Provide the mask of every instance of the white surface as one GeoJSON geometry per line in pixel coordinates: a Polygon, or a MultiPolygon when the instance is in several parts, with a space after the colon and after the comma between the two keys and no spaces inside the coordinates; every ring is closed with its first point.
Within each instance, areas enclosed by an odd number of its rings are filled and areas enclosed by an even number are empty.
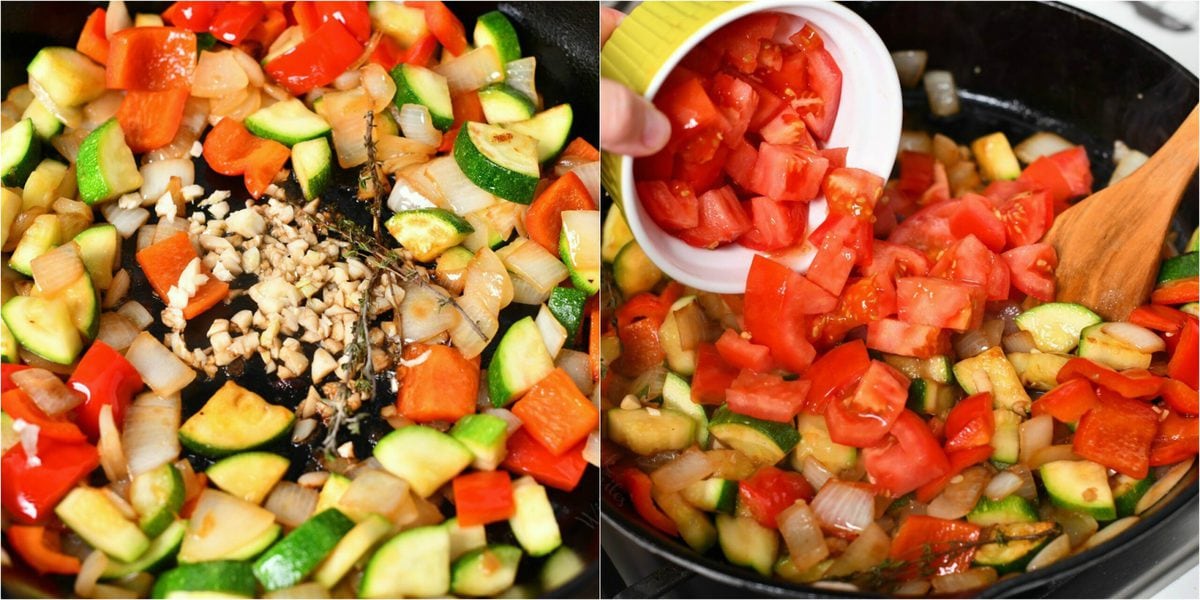
{"type": "MultiPolygon", "coordinates": [[[[1176,18],[1193,24],[1191,30],[1183,32],[1170,31],[1138,15],[1131,2],[1109,2],[1066,0],[1066,4],[1076,6],[1114,23],[1148,41],[1195,74],[1200,66],[1200,3],[1192,1],[1172,2],[1157,2],[1151,3],[1176,18]]],[[[1168,584],[1152,597],[1158,599],[1194,599],[1200,597],[1200,569],[1194,567],[1183,576],[1168,584]]]]}

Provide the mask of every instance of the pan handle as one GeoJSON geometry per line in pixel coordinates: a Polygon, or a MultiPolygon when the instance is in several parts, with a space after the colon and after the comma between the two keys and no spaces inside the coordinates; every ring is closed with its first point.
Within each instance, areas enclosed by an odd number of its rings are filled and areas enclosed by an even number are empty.
{"type": "Polygon", "coordinates": [[[695,575],[695,572],[672,563],[669,563],[631,585],[615,595],[615,599],[640,598],[660,598],[695,575]]]}

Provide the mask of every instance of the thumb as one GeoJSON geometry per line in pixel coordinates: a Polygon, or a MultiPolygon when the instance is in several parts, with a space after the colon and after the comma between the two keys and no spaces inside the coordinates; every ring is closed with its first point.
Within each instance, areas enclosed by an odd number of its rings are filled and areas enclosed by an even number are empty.
{"type": "Polygon", "coordinates": [[[607,79],[602,79],[600,92],[602,109],[601,128],[601,138],[602,148],[606,151],[633,156],[646,156],[656,152],[666,145],[671,133],[671,125],[668,119],[648,101],[617,82],[607,79]]]}

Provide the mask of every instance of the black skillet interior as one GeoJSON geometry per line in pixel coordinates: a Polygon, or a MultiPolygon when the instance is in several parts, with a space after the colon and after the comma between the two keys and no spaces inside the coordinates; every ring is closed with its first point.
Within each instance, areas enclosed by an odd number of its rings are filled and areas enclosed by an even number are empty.
{"type": "MultiPolygon", "coordinates": [[[[524,55],[537,57],[537,86],[548,106],[569,102],[576,114],[572,134],[598,144],[598,13],[591,3],[553,2],[449,2],[454,13],[470,28],[479,15],[497,8],[509,16],[518,32],[524,55]]],[[[53,44],[73,47],[88,13],[105,3],[66,2],[61,3],[5,2],[0,10],[3,91],[26,82],[25,66],[39,49],[53,44]]],[[[532,585],[535,592],[564,598],[584,593],[595,582],[599,564],[598,483],[595,470],[589,469],[579,487],[571,493],[549,490],[566,545],[576,551],[588,566],[582,574],[556,590],[542,591],[536,587],[541,560],[526,558],[518,575],[518,584],[532,585]]],[[[184,391],[183,418],[189,417],[226,379],[233,379],[272,402],[293,407],[305,397],[310,382],[304,377],[285,382],[264,373],[261,359],[254,357],[250,362],[232,364],[209,382],[202,376],[184,391]]],[[[41,590],[43,595],[60,596],[71,587],[68,579],[34,577],[18,568],[4,570],[4,596],[21,596],[41,590]]],[[[317,467],[320,442],[325,432],[320,427],[305,445],[285,442],[272,449],[292,459],[291,478],[317,467]]],[[[324,198],[369,227],[368,213],[353,196],[356,172],[339,171],[333,191],[324,198]]],[[[133,260],[135,239],[129,239],[123,248],[124,266],[133,275],[131,296],[156,314],[163,308],[133,260]]],[[[218,306],[191,323],[186,334],[190,345],[202,343],[211,320],[230,317],[242,308],[253,308],[253,303],[243,296],[227,306],[218,306]]],[[[223,189],[234,192],[231,203],[247,199],[241,180],[211,172],[202,158],[196,160],[196,182],[209,191],[223,189]]],[[[369,456],[375,441],[391,429],[383,420],[367,419],[357,435],[344,430],[338,442],[354,441],[357,456],[369,456]]],[[[376,415],[382,407],[396,400],[390,386],[391,374],[380,375],[376,398],[360,410],[376,415]]],[[[513,305],[501,314],[501,332],[515,320],[536,313],[529,306],[513,305]]],[[[130,12],[161,12],[170,4],[129,2],[130,12]]],[[[506,525],[489,526],[489,539],[506,539],[515,544],[506,525]]],[[[194,455],[187,455],[197,470],[204,469],[210,461],[194,455]]],[[[243,288],[253,284],[253,278],[242,277],[233,286],[243,288]]],[[[166,329],[157,321],[150,331],[162,335],[166,329]]],[[[289,193],[299,193],[295,181],[288,181],[289,193]]],[[[486,366],[494,343],[482,357],[486,366]]]]}
{"type": "MultiPolygon", "coordinates": [[[[963,111],[949,119],[931,116],[923,89],[904,89],[906,128],[943,132],[962,144],[999,129],[1015,142],[1038,130],[1050,130],[1087,147],[1098,188],[1111,176],[1113,142],[1118,139],[1150,155],[1165,141],[1197,103],[1197,79],[1183,67],[1143,41],[1105,21],[1063,5],[1022,2],[863,2],[846,4],[868,21],[891,50],[927,50],[930,69],[951,70],[959,87],[963,111]]],[[[1116,548],[1135,541],[1160,544],[1152,549],[1157,554],[1195,558],[1197,540],[1185,518],[1198,510],[1195,467],[1173,497],[1118,540],[1036,572],[1007,579],[982,592],[988,597],[1042,594],[1084,570],[1100,573],[1112,567],[1104,562],[1116,548]],[[1182,544],[1192,547],[1190,554],[1167,544],[1182,544]],[[1186,528],[1176,535],[1167,534],[1181,526],[1186,528]]],[[[780,597],[857,596],[846,592],[787,584],[726,563],[716,548],[704,556],[646,526],[617,486],[604,477],[602,492],[605,518],[642,547],[713,580],[757,594],[780,597]]],[[[1197,224],[1197,191],[1195,177],[1173,222],[1177,245],[1183,245],[1197,224]]],[[[1150,247],[1130,251],[1158,251],[1150,247]]],[[[1159,565],[1164,572],[1172,565],[1159,565]]]]}

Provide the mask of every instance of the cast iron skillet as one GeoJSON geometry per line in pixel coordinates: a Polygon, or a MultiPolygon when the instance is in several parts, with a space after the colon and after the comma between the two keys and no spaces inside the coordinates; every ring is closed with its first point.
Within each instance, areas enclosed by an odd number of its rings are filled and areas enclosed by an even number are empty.
{"type": "MultiPolygon", "coordinates": [[[[469,27],[479,15],[498,7],[515,23],[524,54],[538,57],[537,85],[548,106],[569,101],[576,115],[573,134],[598,143],[598,14],[593,4],[566,2],[450,2],[451,8],[469,27]]],[[[29,3],[5,2],[0,12],[3,23],[2,48],[2,90],[26,83],[25,66],[39,49],[52,44],[73,47],[87,15],[100,3],[29,3]]],[[[536,585],[542,560],[525,557],[516,583],[532,585],[535,593],[566,597],[579,595],[595,583],[598,571],[599,536],[596,470],[590,470],[573,493],[549,490],[566,545],[576,551],[588,565],[584,572],[558,589],[541,592],[536,585]]],[[[202,376],[183,393],[183,418],[192,415],[223,382],[231,378],[272,402],[292,407],[305,397],[309,383],[305,377],[285,382],[264,374],[262,361],[256,357],[250,362],[231,365],[209,382],[202,376]]],[[[20,566],[4,570],[3,595],[63,597],[70,594],[70,578],[38,577],[20,566]]],[[[151,290],[134,261],[134,238],[125,242],[122,261],[133,277],[131,295],[157,315],[164,306],[151,290]]],[[[292,459],[290,480],[318,465],[310,446],[318,446],[325,433],[320,428],[308,444],[294,445],[287,441],[271,449],[292,459]]],[[[355,172],[338,172],[336,189],[324,198],[369,226],[367,214],[353,197],[355,172]]],[[[196,182],[209,191],[226,188],[234,193],[231,203],[247,199],[241,179],[212,173],[202,159],[196,159],[196,182]]],[[[353,441],[358,457],[369,456],[374,443],[391,429],[380,418],[368,419],[358,434],[343,433],[338,442],[353,441]]],[[[228,318],[242,308],[254,308],[244,297],[228,306],[217,306],[188,327],[190,345],[201,343],[212,319],[228,318]]],[[[377,415],[381,407],[396,400],[387,375],[380,375],[377,398],[359,409],[377,415]]],[[[514,305],[501,314],[501,332],[514,321],[535,312],[528,307],[514,305]]],[[[488,539],[515,541],[506,525],[489,525],[488,539]]],[[[169,4],[130,2],[130,11],[160,13],[169,4]]],[[[198,472],[211,461],[185,452],[198,472]]],[[[252,276],[236,280],[234,287],[245,288],[253,283],[252,276]]],[[[150,330],[161,336],[166,330],[157,322],[150,330]]],[[[289,182],[289,193],[299,193],[295,182],[289,182]]],[[[482,358],[486,366],[494,342],[482,358]]]]}
{"type": "MultiPolygon", "coordinates": [[[[951,70],[960,89],[962,113],[950,118],[931,117],[923,89],[904,90],[906,128],[943,132],[961,143],[1000,129],[1016,142],[1037,130],[1051,130],[1087,147],[1097,185],[1107,182],[1113,167],[1111,160],[1112,142],[1118,139],[1149,154],[1158,149],[1197,103],[1197,78],[1163,53],[1114,25],[1073,8],[1054,4],[1016,3],[866,2],[848,4],[874,27],[890,50],[921,49],[929,51],[929,68],[951,70]]],[[[1097,577],[1116,568],[1113,556],[1133,542],[1152,545],[1158,560],[1168,562],[1196,554],[1197,475],[1195,466],[1183,482],[1158,508],[1117,539],[1038,571],[1003,580],[980,592],[985,597],[1041,595],[1086,570],[1097,577]]],[[[630,597],[658,594],[693,572],[753,594],[784,597],[855,596],[859,594],[785,583],[727,563],[716,548],[703,556],[643,523],[618,487],[606,479],[602,488],[603,516],[617,529],[649,551],[673,561],[680,569],[666,568],[621,594],[630,597]]],[[[1184,243],[1197,224],[1196,179],[1173,222],[1176,246],[1184,243]]],[[[1108,589],[1101,587],[1091,595],[1110,595],[1108,589]]],[[[1129,251],[1158,251],[1153,248],[1133,248],[1129,251]]]]}

